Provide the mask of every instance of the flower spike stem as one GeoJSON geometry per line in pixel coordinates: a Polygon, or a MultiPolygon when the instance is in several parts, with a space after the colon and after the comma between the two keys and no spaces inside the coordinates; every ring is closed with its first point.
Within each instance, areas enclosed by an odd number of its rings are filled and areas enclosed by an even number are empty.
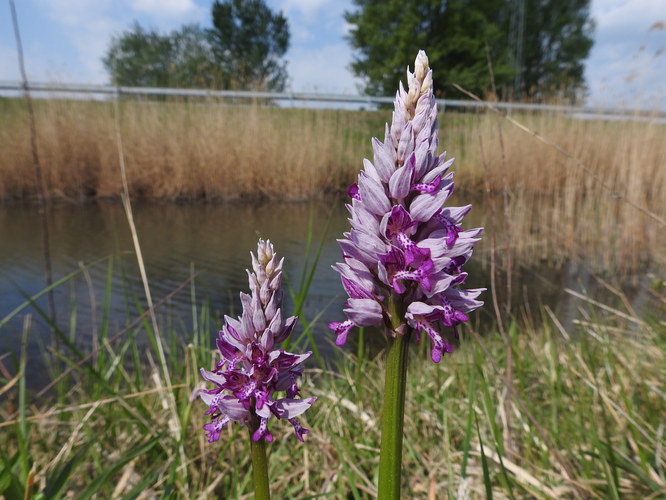
{"type": "MultiPolygon", "coordinates": [[[[412,330],[408,328],[407,332],[390,340],[386,369],[380,452],[378,496],[378,500],[400,500],[402,449],[407,364],[409,343],[412,330]]],[[[401,318],[396,314],[391,314],[395,318],[401,318]]],[[[391,305],[396,306],[393,300],[391,305]]]]}
{"type": "Polygon", "coordinates": [[[265,440],[261,439],[256,442],[252,440],[252,435],[254,431],[251,428],[250,432],[251,454],[253,473],[253,477],[255,496],[255,500],[270,500],[270,492],[268,474],[268,465],[265,440]]]}
{"type": "Polygon", "coordinates": [[[409,334],[398,336],[392,340],[388,351],[385,385],[380,454],[378,500],[400,500],[401,469],[404,411],[409,334]]]}

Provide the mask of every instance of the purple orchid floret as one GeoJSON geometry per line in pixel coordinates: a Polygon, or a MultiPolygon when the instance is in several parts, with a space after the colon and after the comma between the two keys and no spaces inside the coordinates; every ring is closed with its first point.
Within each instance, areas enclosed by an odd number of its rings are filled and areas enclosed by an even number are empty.
{"type": "Polygon", "coordinates": [[[252,440],[256,442],[262,439],[270,442],[274,439],[268,428],[268,422],[273,417],[285,420],[292,424],[297,438],[303,442],[303,436],[309,432],[295,419],[312,405],[316,398],[301,399],[297,383],[303,369],[302,364],[312,353],[292,354],[276,347],[289,337],[297,318],[291,317],[283,321],[280,308],[282,301],[281,281],[283,260],[278,260],[270,241],[259,240],[256,257],[251,253],[253,272],[248,271],[251,296],[241,292],[242,314],[237,320],[225,315],[225,323],[216,342],[222,358],[213,371],[201,370],[202,378],[214,385],[213,389],[201,391],[200,397],[210,408],[204,413],[211,416],[211,422],[204,426],[209,442],[217,441],[223,428],[233,420],[254,429],[252,440]],[[286,397],[279,397],[275,394],[283,393],[286,397]]]}
{"type": "Polygon", "coordinates": [[[348,189],[351,230],[339,241],[345,261],[332,267],[341,275],[343,286],[349,297],[345,305],[346,321],[329,323],[329,327],[336,333],[336,344],[343,345],[353,327],[383,326],[390,337],[413,328],[417,341],[424,331],[432,341],[431,359],[438,363],[445,352],[452,352],[452,346],[442,338],[442,329],[449,326],[457,337],[456,326],[468,320],[468,313],[484,304],[476,299],[485,289],[464,290],[460,288],[468,275],[461,270],[471,255],[482,229],[462,230],[461,221],[472,207],[444,207],[454,188],[453,173],[447,172],[454,159],[446,160],[446,153],[437,154],[438,140],[437,106],[432,87],[432,74],[426,54],[421,50],[416,57],[414,72],[407,71],[408,90],[401,85],[396,95],[391,126],[387,125],[384,140],[372,139],[374,161],[365,160],[357,182],[348,189]],[[404,316],[398,329],[390,316],[388,301],[391,296],[399,300],[404,316]]]}

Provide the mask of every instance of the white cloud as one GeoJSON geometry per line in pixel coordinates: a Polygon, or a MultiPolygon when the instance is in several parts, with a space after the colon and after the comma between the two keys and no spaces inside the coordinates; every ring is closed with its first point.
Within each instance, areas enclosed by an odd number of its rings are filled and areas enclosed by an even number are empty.
{"type": "Polygon", "coordinates": [[[133,10],[145,13],[151,16],[159,19],[164,18],[173,18],[182,21],[183,17],[190,20],[197,19],[201,17],[202,8],[195,4],[193,0],[130,0],[130,5],[133,10]]]}
{"type": "Polygon", "coordinates": [[[311,42],[315,40],[315,36],[313,32],[306,25],[299,23],[292,24],[289,25],[290,31],[291,45],[311,42]]]}
{"type": "Polygon", "coordinates": [[[359,82],[346,67],[350,64],[350,53],[347,45],[341,42],[324,46],[315,50],[304,46],[294,48],[289,54],[288,61],[288,69],[291,79],[291,90],[298,92],[312,92],[350,94],[358,94],[357,86],[359,82]]]}
{"type": "Polygon", "coordinates": [[[67,78],[82,83],[105,83],[109,79],[101,60],[107,49],[112,36],[121,32],[135,19],[141,23],[164,31],[175,28],[184,23],[199,21],[204,17],[206,11],[190,0],[125,0],[121,2],[106,0],[33,0],[43,8],[44,13],[53,23],[52,28],[59,32],[72,49],[66,55],[63,48],[60,53],[51,51],[36,56],[43,61],[37,64],[45,65],[47,59],[52,70],[46,74],[42,73],[38,79],[59,79],[64,77],[63,73],[68,74],[67,78]]]}
{"type": "Polygon", "coordinates": [[[93,1],[87,0],[37,0],[34,2],[46,8],[50,17],[60,23],[71,26],[79,26],[89,21],[105,15],[113,4],[110,0],[97,0],[93,1]]]}
{"type": "Polygon", "coordinates": [[[321,20],[320,16],[325,8],[328,14],[337,7],[341,2],[333,0],[283,0],[278,3],[278,10],[282,10],[288,13],[297,14],[303,17],[306,22],[310,23],[316,21],[317,19],[321,20]]]}
{"type": "Polygon", "coordinates": [[[666,29],[650,29],[656,22],[666,20],[666,12],[663,8],[663,0],[595,0],[592,5],[592,17],[596,20],[595,42],[586,65],[586,77],[590,90],[590,104],[597,106],[620,106],[628,108],[663,108],[664,104],[665,92],[663,83],[666,79],[666,71],[665,54],[655,56],[662,47],[666,47],[666,29]]]}
{"type": "Polygon", "coordinates": [[[0,44],[0,80],[19,80],[19,71],[18,66],[17,53],[15,49],[0,44]]]}
{"type": "Polygon", "coordinates": [[[647,35],[649,29],[655,22],[666,19],[666,11],[663,0],[593,0],[591,13],[597,24],[596,28],[595,37],[598,42],[604,43],[624,39],[628,42],[638,42],[647,35]]]}
{"type": "Polygon", "coordinates": [[[352,29],[356,27],[356,25],[349,23],[345,21],[342,25],[341,28],[341,37],[345,37],[351,34],[352,29]]]}
{"type": "Polygon", "coordinates": [[[73,53],[64,54],[48,50],[40,59],[48,59],[51,69],[39,79],[57,80],[72,79],[81,83],[105,83],[108,78],[102,64],[101,59],[113,34],[123,29],[124,16],[115,15],[113,8],[118,8],[119,4],[106,0],[36,0],[46,8],[46,15],[54,22],[64,38],[73,49],[73,53]],[[75,71],[75,75],[70,74],[75,71]]]}
{"type": "Polygon", "coordinates": [[[289,19],[291,29],[304,25],[316,32],[323,30],[335,29],[344,22],[343,17],[343,13],[352,7],[350,0],[275,0],[267,3],[272,10],[282,11],[289,19]]]}

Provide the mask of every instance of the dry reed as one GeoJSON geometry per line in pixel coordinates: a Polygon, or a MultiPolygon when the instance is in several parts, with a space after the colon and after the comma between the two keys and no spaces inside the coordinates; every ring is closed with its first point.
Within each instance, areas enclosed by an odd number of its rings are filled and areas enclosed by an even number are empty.
{"type": "Polygon", "coordinates": [[[484,114],[474,117],[460,117],[454,127],[449,126],[443,141],[453,151],[462,151],[456,172],[461,185],[478,184],[486,174],[489,188],[500,193],[507,185],[505,213],[496,215],[509,218],[508,224],[496,224],[505,230],[499,237],[499,247],[506,248],[504,241],[512,247],[514,255],[528,262],[546,262],[557,265],[565,259],[582,257],[598,269],[634,269],[649,262],[664,264],[666,239],[663,224],[643,212],[648,211],[662,219],[666,213],[666,143],[663,139],[666,126],[652,123],[584,121],[553,114],[526,115],[519,118],[531,131],[539,131],[573,157],[568,158],[521,130],[493,115],[484,114]],[[506,170],[502,166],[498,125],[503,133],[506,170]],[[483,169],[482,155],[485,155],[487,170],[483,169]]]}
{"type": "MultiPolygon", "coordinates": [[[[528,128],[540,132],[576,158],[575,162],[490,113],[468,114],[447,113],[442,119],[441,144],[458,157],[455,168],[461,186],[480,193],[485,186],[505,194],[508,205],[501,216],[509,219],[498,243],[503,249],[508,241],[516,257],[532,263],[545,260],[556,264],[564,259],[586,256],[601,268],[634,268],[647,262],[664,263],[665,232],[661,226],[625,201],[662,216],[666,215],[666,155],[665,126],[654,123],[583,121],[556,114],[528,114],[518,117],[528,128]]],[[[362,158],[371,155],[369,137],[383,135],[383,123],[390,119],[390,111],[367,112],[287,109],[257,106],[232,106],[217,102],[164,102],[124,101],[121,106],[121,125],[131,197],[222,200],[239,199],[304,199],[320,197],[324,193],[343,190],[355,177],[362,158]]],[[[56,198],[118,197],[123,189],[117,172],[117,155],[111,103],[48,100],[37,103],[36,114],[48,196],[56,198]]],[[[31,166],[28,123],[21,103],[15,100],[0,101],[0,199],[35,197],[37,190],[31,166]]]]}
{"type": "MultiPolygon", "coordinates": [[[[227,106],[217,103],[178,103],[123,102],[121,106],[121,124],[130,193],[133,197],[172,199],[233,199],[242,198],[305,199],[340,186],[357,166],[361,142],[369,142],[363,114],[338,111],[288,110],[255,106],[227,106]],[[352,133],[356,126],[364,127],[362,135],[352,133]]],[[[44,158],[46,182],[51,197],[78,199],[91,196],[120,196],[122,187],[117,171],[117,155],[112,106],[107,103],[44,101],[37,107],[38,123],[44,158]]],[[[28,130],[18,103],[8,102],[5,107],[0,132],[0,146],[4,152],[0,162],[0,197],[19,198],[33,196],[37,189],[26,167],[29,161],[28,130]]]]}

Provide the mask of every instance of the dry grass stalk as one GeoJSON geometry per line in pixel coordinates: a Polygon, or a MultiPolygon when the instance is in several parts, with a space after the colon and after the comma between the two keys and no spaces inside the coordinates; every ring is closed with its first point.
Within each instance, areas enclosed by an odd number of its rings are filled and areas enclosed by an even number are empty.
{"type": "MultiPolygon", "coordinates": [[[[30,143],[30,149],[37,187],[39,209],[42,234],[42,249],[44,257],[46,286],[50,288],[53,285],[48,216],[46,210],[47,196],[47,190],[44,180],[43,171],[38,150],[37,131],[34,109],[25,68],[22,43],[15,5],[13,0],[9,0],[13,27],[17,46],[18,61],[28,118],[30,143]]],[[[47,293],[49,316],[55,326],[56,323],[56,312],[53,289],[47,293]]],[[[59,347],[59,340],[52,326],[51,331],[55,346],[59,347]]]]}

